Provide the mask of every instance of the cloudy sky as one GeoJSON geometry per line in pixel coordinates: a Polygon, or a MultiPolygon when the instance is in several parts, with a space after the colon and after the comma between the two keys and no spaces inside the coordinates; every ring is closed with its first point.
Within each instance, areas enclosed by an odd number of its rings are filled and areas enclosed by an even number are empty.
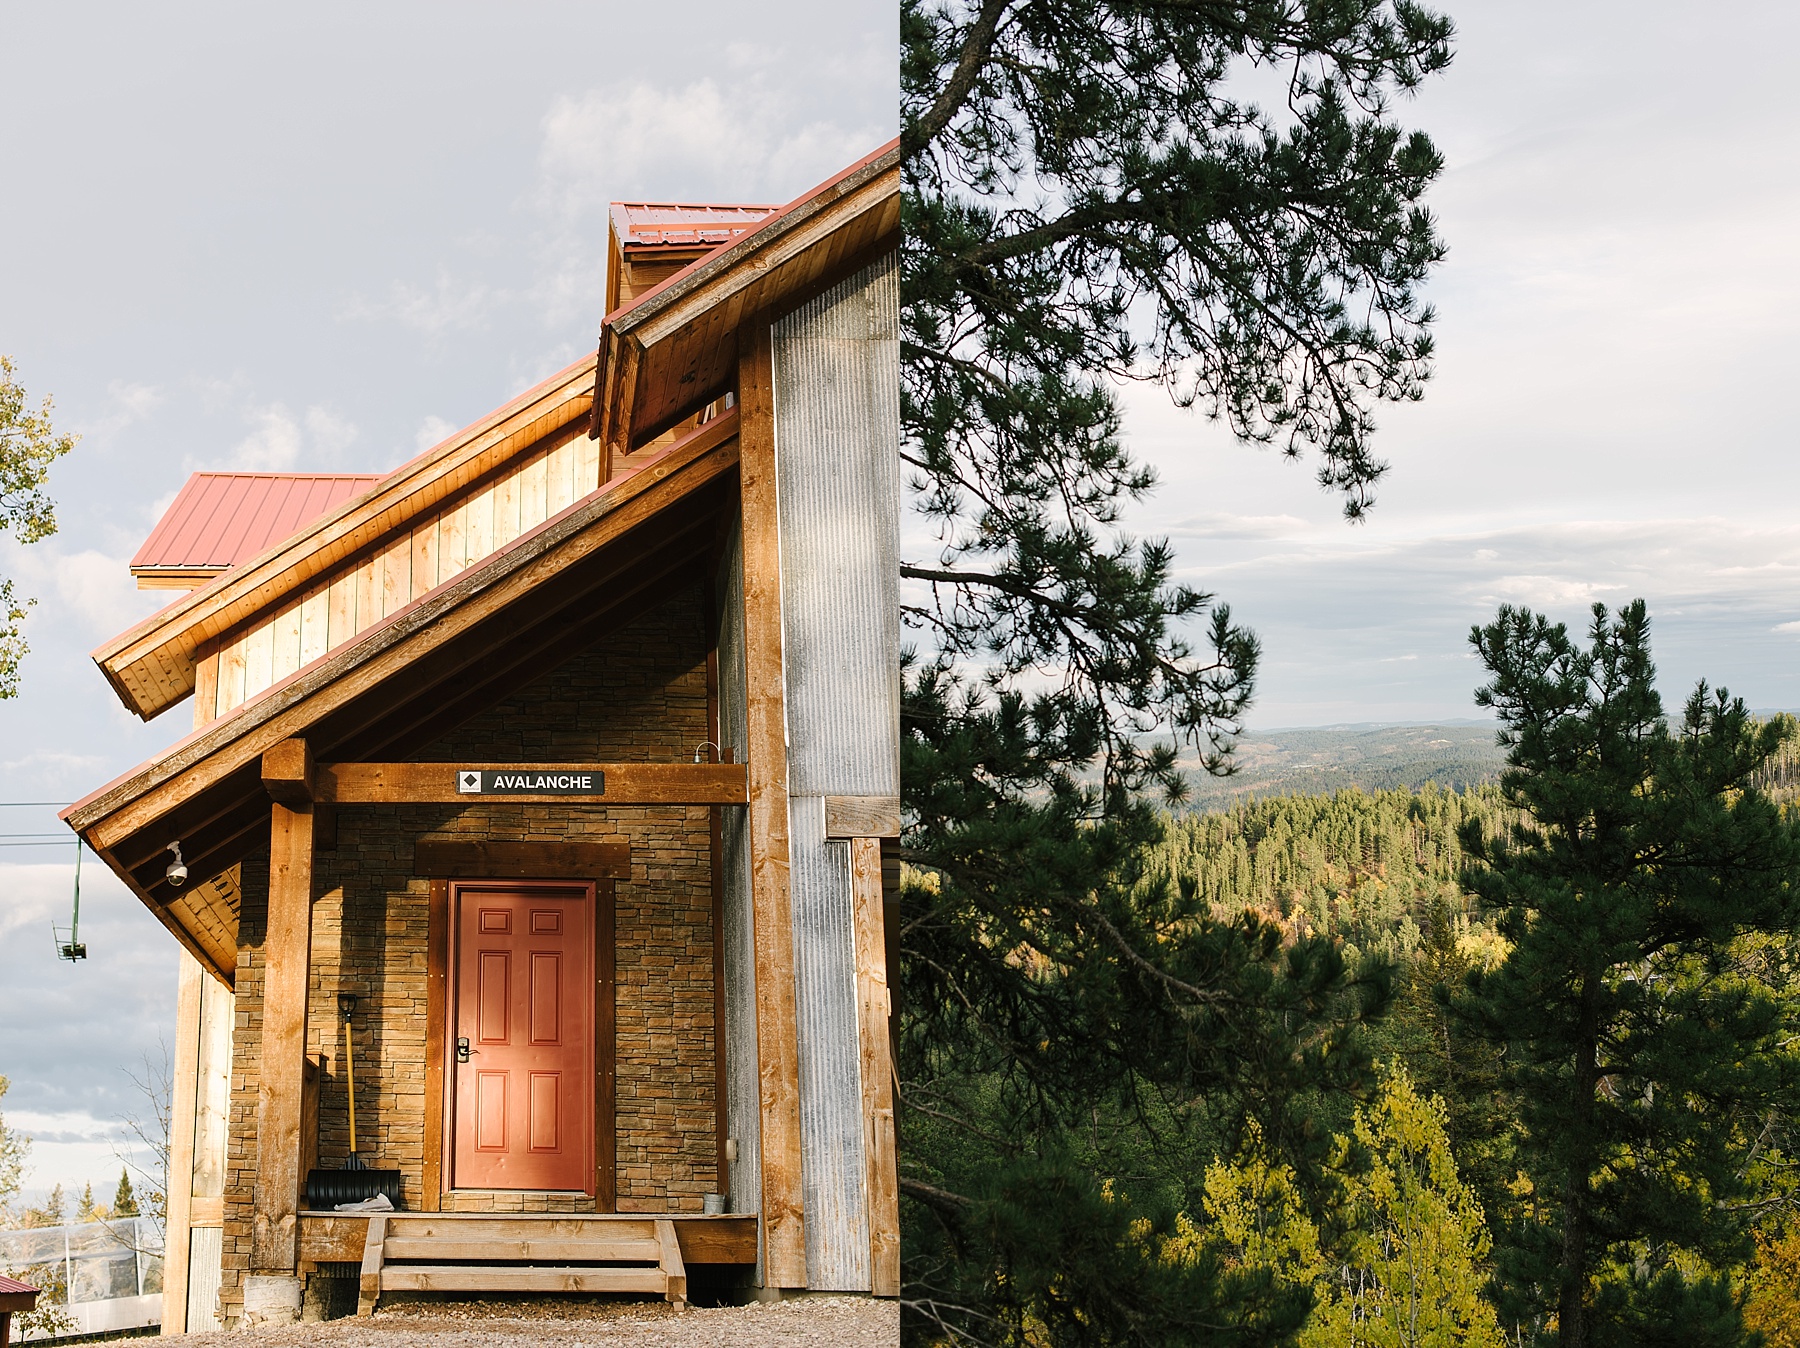
{"type": "MultiPolygon", "coordinates": [[[[576,3],[205,4],[0,3],[0,125],[6,128],[0,216],[0,342],[32,394],[54,393],[59,423],[84,437],[53,478],[62,532],[29,550],[0,545],[0,571],[37,596],[23,697],[0,705],[0,801],[69,801],[156,752],[192,724],[186,704],[147,726],[123,712],[86,653],[170,596],[136,592],[125,565],[188,474],[197,469],[382,471],[594,348],[601,312],[607,201],[618,197],[785,202],[897,134],[897,9],[878,0],[781,0],[764,23],[744,21],[758,6],[697,0],[677,6],[576,3]]],[[[68,922],[74,846],[31,847],[0,837],[0,1072],[12,1078],[4,1115],[37,1136],[35,1182],[116,1182],[112,1121],[137,1103],[127,1074],[172,1031],[176,967],[173,943],[91,856],[83,874],[84,965],[54,961],[50,921],[68,922]]],[[[57,831],[53,808],[0,808],[0,834],[57,831]]]]}
{"type": "MultiPolygon", "coordinates": [[[[187,709],[141,726],[110,695],[85,653],[157,603],[133,589],[125,564],[188,473],[198,468],[385,470],[592,347],[599,320],[606,201],[630,195],[784,201],[895,133],[895,7],[849,0],[762,5],[410,4],[308,6],[0,4],[0,124],[8,128],[0,235],[0,347],[84,441],[54,476],[63,532],[30,550],[0,545],[0,569],[39,597],[23,698],[0,706],[0,801],[68,801],[180,737],[187,709]]],[[[1401,111],[1436,137],[1450,164],[1433,202],[1452,251],[1430,291],[1441,315],[1439,372],[1423,404],[1384,411],[1378,449],[1394,465],[1370,522],[1350,528],[1301,466],[1238,447],[1154,390],[1130,390],[1128,432],[1165,481],[1133,526],[1176,538],[1186,578],[1216,591],[1265,637],[1267,663],[1257,727],[1472,716],[1466,632],[1502,602],[1525,602],[1579,623],[1589,602],[1648,598],[1669,691],[1706,674],[1763,707],[1800,706],[1800,466],[1783,411],[1800,307],[1800,114],[1786,95],[1800,12],[1790,5],[1473,1],[1449,6],[1461,30],[1455,66],[1401,111]]],[[[85,965],[51,959],[50,920],[66,920],[73,848],[0,847],[0,1070],[13,1078],[5,1115],[38,1135],[38,1180],[117,1177],[108,1132],[134,1099],[126,1074],[173,1021],[174,955],[168,939],[96,864],[84,871],[85,965]]],[[[0,833],[50,832],[53,809],[0,808],[0,833]]]]}

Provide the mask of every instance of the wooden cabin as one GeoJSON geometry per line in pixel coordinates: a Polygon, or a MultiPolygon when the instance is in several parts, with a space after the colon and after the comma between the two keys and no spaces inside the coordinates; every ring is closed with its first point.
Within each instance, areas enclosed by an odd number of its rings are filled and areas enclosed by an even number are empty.
{"type": "Polygon", "coordinates": [[[898,829],[898,150],[892,144],[782,208],[622,202],[612,211],[608,305],[598,351],[383,477],[196,474],[132,564],[141,583],[189,591],[94,654],[118,698],[145,719],[193,699],[193,732],[70,808],[64,817],[182,946],[164,1331],[284,1323],[300,1315],[309,1280],[359,1266],[363,1307],[398,1289],[648,1291],[681,1303],[690,1277],[770,1295],[802,1289],[897,1295],[899,1248],[885,944],[898,829]],[[317,1199],[352,1153],[399,1176],[394,1214],[339,1214],[317,1199]]]}

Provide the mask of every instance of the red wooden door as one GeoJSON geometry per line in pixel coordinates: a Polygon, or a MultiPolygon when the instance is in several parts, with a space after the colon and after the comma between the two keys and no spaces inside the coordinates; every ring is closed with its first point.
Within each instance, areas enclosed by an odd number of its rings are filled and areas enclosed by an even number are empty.
{"type": "Polygon", "coordinates": [[[453,1186],[465,1188],[595,1191],[594,888],[588,885],[460,884],[453,889],[456,912],[455,1005],[452,1017],[453,1123],[453,1186]]]}

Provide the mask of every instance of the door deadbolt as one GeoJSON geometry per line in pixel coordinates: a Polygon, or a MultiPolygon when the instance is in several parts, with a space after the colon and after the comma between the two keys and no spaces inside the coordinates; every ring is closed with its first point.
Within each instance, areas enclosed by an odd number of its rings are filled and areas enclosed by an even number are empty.
{"type": "Polygon", "coordinates": [[[459,1063],[465,1063],[469,1061],[472,1054],[476,1051],[471,1048],[470,1040],[464,1036],[456,1039],[456,1058],[459,1063]]]}

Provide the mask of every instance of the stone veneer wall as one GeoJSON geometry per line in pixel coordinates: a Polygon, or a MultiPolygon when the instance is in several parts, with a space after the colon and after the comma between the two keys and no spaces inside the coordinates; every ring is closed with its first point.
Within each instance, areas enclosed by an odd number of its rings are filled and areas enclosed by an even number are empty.
{"type": "MultiPolygon", "coordinates": [[[[428,882],[412,876],[413,844],[418,837],[474,836],[497,841],[626,841],[631,847],[631,875],[616,885],[616,1190],[619,1211],[700,1211],[702,1194],[720,1189],[716,1165],[710,810],[704,807],[596,807],[555,804],[486,803],[475,805],[340,807],[336,850],[316,853],[309,1044],[326,1062],[320,1097],[320,1165],[335,1168],[348,1153],[347,1105],[337,993],[356,993],[355,1062],[359,1153],[370,1166],[403,1170],[405,1208],[420,1207],[424,1148],[428,882]]],[[[418,754],[427,761],[687,761],[707,736],[706,646],[697,589],[600,642],[418,754]]],[[[221,1303],[229,1323],[236,1323],[249,1258],[267,882],[266,853],[244,864],[221,1303]]],[[[446,1197],[445,1210],[593,1210],[593,1201],[548,1195],[479,1193],[446,1197]]]]}

